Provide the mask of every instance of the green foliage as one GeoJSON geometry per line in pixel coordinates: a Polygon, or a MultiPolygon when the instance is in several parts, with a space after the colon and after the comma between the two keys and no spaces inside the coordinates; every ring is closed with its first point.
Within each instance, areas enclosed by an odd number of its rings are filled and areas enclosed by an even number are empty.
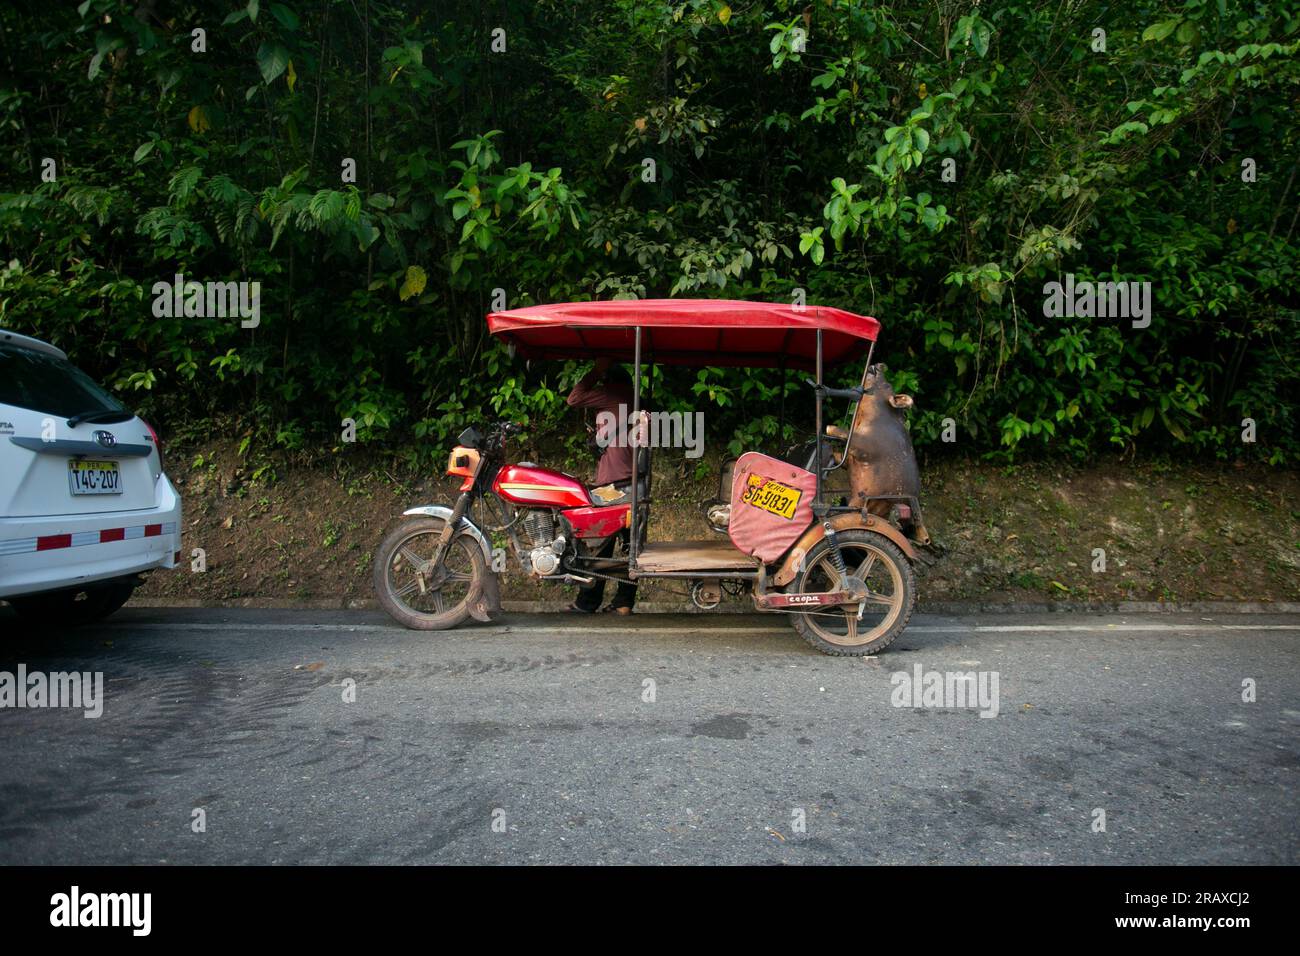
{"type": "MultiPolygon", "coordinates": [[[[261,448],[338,448],[339,421],[353,418],[359,439],[420,450],[436,461],[465,423],[501,415],[552,428],[567,414],[562,395],[583,370],[576,362],[527,367],[487,338],[483,318],[502,289],[509,307],[556,300],[682,295],[787,300],[796,288],[816,302],[876,315],[884,326],[877,352],[897,387],[916,395],[913,430],[919,445],[940,444],[945,418],[958,422],[959,449],[997,456],[1174,450],[1293,464],[1300,456],[1297,371],[1300,23],[1293,4],[1231,0],[1054,5],[767,1],[743,8],[706,0],[546,0],[438,7],[402,2],[228,3],[220,16],[113,0],[88,0],[76,6],[6,5],[0,25],[23,45],[1,86],[0,325],[52,339],[146,413],[178,426],[237,411],[261,448]],[[254,329],[228,317],[155,317],[153,285],[179,274],[202,281],[260,281],[262,322],[254,329]],[[1046,317],[1043,286],[1069,272],[1079,281],[1151,282],[1151,326],[1137,330],[1126,318],[1046,317]],[[1242,419],[1257,422],[1258,443],[1242,444],[1242,419]],[[492,52],[494,29],[505,29],[507,51],[492,52]],[[194,26],[206,29],[206,52],[195,51],[194,26]]],[[[707,410],[712,439],[777,449],[807,433],[808,394],[793,375],[720,368],[666,371],[655,379],[658,404],[707,410]]]]}

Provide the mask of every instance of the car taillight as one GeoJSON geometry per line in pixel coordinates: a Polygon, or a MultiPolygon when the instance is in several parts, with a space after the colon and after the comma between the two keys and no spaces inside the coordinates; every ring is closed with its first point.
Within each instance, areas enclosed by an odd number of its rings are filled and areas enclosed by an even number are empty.
{"type": "Polygon", "coordinates": [[[148,430],[152,438],[154,446],[157,450],[159,459],[159,470],[161,474],[163,470],[163,449],[162,444],[157,432],[150,423],[143,419],[140,419],[148,430]]]}

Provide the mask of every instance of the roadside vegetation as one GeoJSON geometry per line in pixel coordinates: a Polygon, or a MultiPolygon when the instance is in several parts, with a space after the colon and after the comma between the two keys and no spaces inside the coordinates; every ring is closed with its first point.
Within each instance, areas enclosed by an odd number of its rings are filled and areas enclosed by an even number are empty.
{"type": "MultiPolygon", "coordinates": [[[[897,389],[915,395],[912,429],[918,447],[974,459],[1094,462],[1111,455],[1292,465],[1300,454],[1298,328],[1300,10],[1285,2],[985,3],[585,0],[437,4],[342,0],[200,3],[147,0],[38,4],[24,1],[0,9],[6,75],[0,86],[0,324],[54,341],[174,436],[230,438],[259,478],[273,478],[277,462],[347,456],[342,422],[355,421],[357,445],[391,456],[393,468],[434,468],[464,424],[500,416],[556,427],[578,363],[527,368],[486,337],[482,316],[496,306],[619,296],[720,296],[831,304],[879,317],[884,328],[878,351],[897,389]],[[1149,326],[1122,316],[1044,315],[1045,285],[1069,274],[1080,282],[1150,283],[1149,326]],[[155,283],[259,281],[257,327],[228,316],[157,315],[155,283]]],[[[669,375],[654,391],[665,406],[705,411],[717,442],[779,450],[806,427],[807,389],[794,374],[707,369],[669,375]]]]}

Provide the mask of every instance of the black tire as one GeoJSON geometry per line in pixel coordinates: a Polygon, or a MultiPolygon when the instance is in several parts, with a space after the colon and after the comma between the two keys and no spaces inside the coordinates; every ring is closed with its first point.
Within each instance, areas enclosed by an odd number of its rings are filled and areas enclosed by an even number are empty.
{"type": "Polygon", "coordinates": [[[121,608],[130,598],[136,586],[136,582],[118,583],[52,592],[8,599],[16,614],[25,622],[60,627],[75,627],[101,620],[121,608]]]}
{"type": "Polygon", "coordinates": [[[445,554],[442,568],[434,570],[432,582],[427,576],[422,588],[413,559],[429,561],[446,523],[442,518],[430,516],[411,516],[402,520],[382,541],[375,556],[373,575],[374,589],[379,603],[390,616],[408,628],[420,630],[442,630],[457,626],[470,616],[469,606],[481,593],[488,569],[479,543],[471,533],[461,532],[452,539],[445,554]]]}
{"type": "MultiPolygon", "coordinates": [[[[892,643],[907,625],[915,604],[916,592],[914,571],[908,559],[892,541],[876,532],[854,529],[837,533],[837,539],[850,574],[863,577],[871,591],[887,601],[866,604],[864,612],[869,628],[857,620],[857,605],[845,610],[834,608],[792,616],[795,629],[813,647],[831,656],[864,656],[876,654],[892,643]]],[[[829,541],[822,539],[806,556],[803,569],[799,572],[787,593],[818,593],[834,589],[837,583],[829,541]]]]}

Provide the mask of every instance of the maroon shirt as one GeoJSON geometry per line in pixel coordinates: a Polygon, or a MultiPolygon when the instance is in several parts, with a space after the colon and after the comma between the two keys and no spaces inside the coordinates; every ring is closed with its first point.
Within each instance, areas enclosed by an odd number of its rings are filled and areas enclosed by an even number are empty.
{"type": "Polygon", "coordinates": [[[597,439],[605,445],[597,468],[596,485],[629,481],[633,474],[634,449],[628,443],[627,426],[631,414],[633,395],[630,385],[605,383],[600,373],[593,369],[573,388],[566,401],[569,406],[594,409],[597,415],[597,439]],[[603,412],[607,413],[617,422],[618,436],[610,435],[599,416],[603,412]]]}

